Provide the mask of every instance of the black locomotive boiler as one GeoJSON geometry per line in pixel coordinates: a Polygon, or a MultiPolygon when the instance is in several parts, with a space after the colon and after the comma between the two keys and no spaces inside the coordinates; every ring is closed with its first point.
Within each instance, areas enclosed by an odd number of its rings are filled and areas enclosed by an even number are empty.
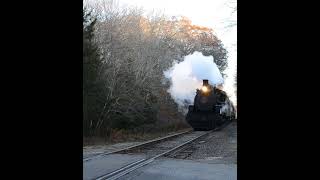
{"type": "Polygon", "coordinates": [[[228,97],[225,91],[221,90],[218,88],[209,84],[207,80],[203,80],[203,85],[201,89],[197,89],[196,95],[194,99],[194,104],[189,106],[188,112],[186,116],[186,120],[189,124],[195,130],[211,130],[222,125],[228,121],[230,121],[236,118],[236,111],[232,103],[228,97]]]}

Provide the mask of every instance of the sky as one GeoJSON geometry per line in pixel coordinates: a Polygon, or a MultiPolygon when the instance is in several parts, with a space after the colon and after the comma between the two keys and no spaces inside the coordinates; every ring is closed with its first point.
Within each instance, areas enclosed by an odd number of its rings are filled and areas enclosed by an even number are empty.
{"type": "Polygon", "coordinates": [[[187,17],[191,20],[193,24],[212,28],[217,36],[221,40],[228,52],[228,68],[224,71],[227,75],[224,86],[224,90],[231,96],[230,98],[236,105],[236,97],[234,93],[235,89],[234,84],[234,78],[236,70],[237,64],[237,26],[227,27],[228,25],[236,23],[237,17],[236,12],[232,13],[235,9],[231,8],[236,6],[237,0],[118,0],[119,5],[121,6],[125,5],[129,6],[133,5],[134,6],[141,7],[148,12],[153,10],[161,12],[168,16],[177,16],[182,15],[187,17]]]}
{"type": "Polygon", "coordinates": [[[230,13],[223,8],[224,4],[230,0],[117,0],[122,4],[134,5],[145,8],[147,10],[160,10],[164,11],[166,15],[183,15],[188,17],[192,19],[193,23],[201,25],[208,26],[212,27],[216,25],[218,21],[227,16],[230,13]]]}

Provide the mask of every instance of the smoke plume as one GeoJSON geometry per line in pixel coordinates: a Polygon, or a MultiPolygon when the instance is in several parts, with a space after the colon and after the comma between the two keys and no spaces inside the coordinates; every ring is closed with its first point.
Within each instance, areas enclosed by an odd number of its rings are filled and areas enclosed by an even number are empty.
{"type": "Polygon", "coordinates": [[[175,62],[171,68],[164,72],[164,76],[170,81],[170,87],[168,91],[174,100],[179,106],[179,110],[186,114],[188,105],[194,104],[193,103],[197,88],[201,88],[203,79],[209,79],[209,84],[214,85],[218,85],[223,84],[224,81],[219,70],[213,60],[213,56],[205,56],[200,52],[195,52],[192,54],[184,57],[184,61],[179,63],[175,62]]]}

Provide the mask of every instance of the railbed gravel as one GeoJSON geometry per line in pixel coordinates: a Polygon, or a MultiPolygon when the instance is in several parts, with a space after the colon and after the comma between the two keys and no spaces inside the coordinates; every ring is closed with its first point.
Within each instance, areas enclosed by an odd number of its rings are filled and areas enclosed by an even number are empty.
{"type": "Polygon", "coordinates": [[[219,131],[215,131],[193,143],[181,152],[173,157],[179,159],[184,159],[201,161],[205,161],[211,163],[227,163],[227,164],[231,163],[236,164],[237,162],[237,122],[233,121],[228,125],[224,128],[219,131]]]}

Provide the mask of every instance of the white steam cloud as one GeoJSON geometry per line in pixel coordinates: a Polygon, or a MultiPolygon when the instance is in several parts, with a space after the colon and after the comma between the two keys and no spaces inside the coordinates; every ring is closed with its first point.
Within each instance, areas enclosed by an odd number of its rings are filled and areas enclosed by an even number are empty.
{"type": "Polygon", "coordinates": [[[177,63],[175,62],[173,66],[168,70],[164,72],[165,77],[170,81],[170,87],[168,91],[173,99],[178,104],[180,109],[183,113],[187,113],[187,107],[189,104],[193,104],[195,94],[197,88],[201,88],[203,79],[209,79],[209,84],[214,85],[223,84],[224,82],[223,78],[219,70],[213,60],[213,56],[205,56],[200,52],[195,52],[192,54],[185,57],[183,62],[177,63]]]}

